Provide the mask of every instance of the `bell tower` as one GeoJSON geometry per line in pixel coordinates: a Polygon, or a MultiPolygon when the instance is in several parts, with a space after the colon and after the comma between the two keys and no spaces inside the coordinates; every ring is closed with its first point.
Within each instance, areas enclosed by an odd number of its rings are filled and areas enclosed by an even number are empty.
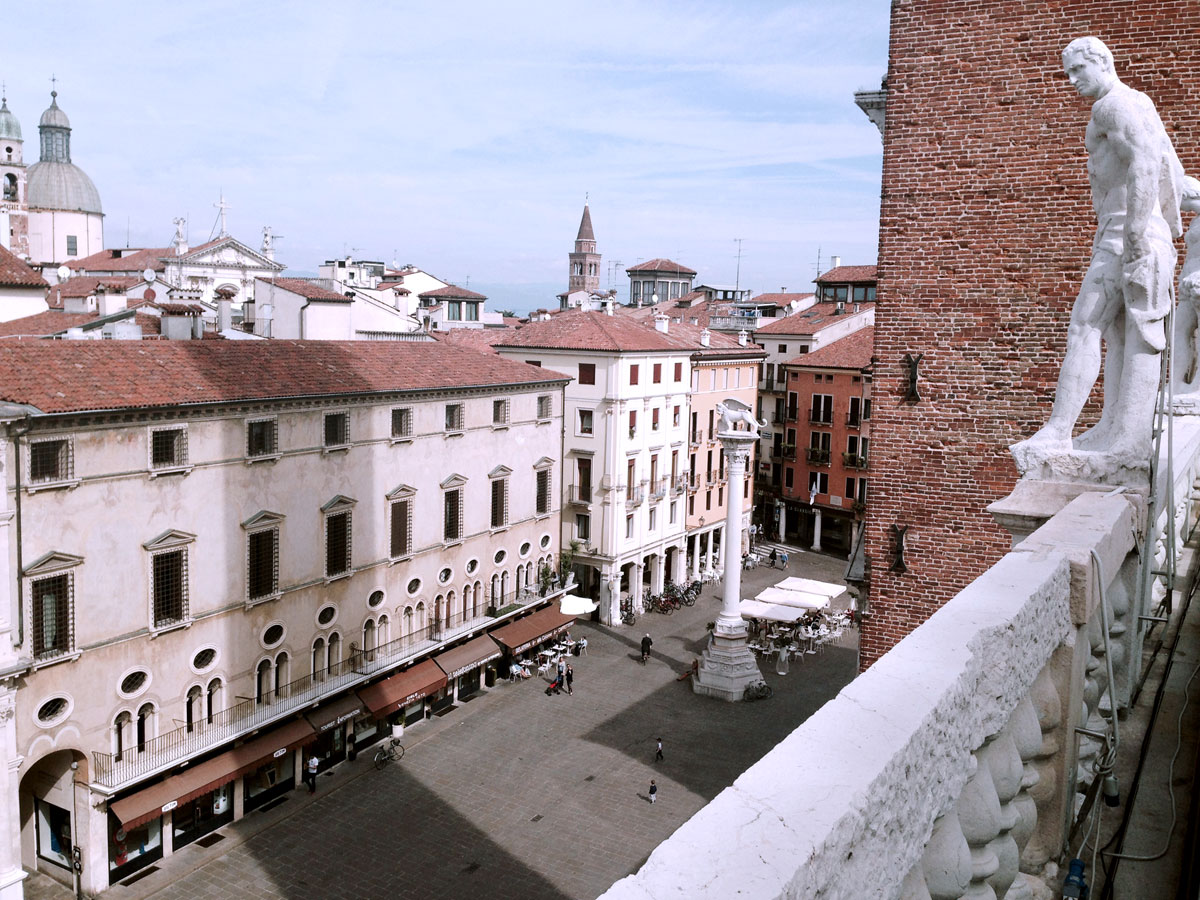
{"type": "Polygon", "coordinates": [[[25,258],[29,255],[27,185],[26,167],[23,161],[23,140],[19,122],[8,108],[4,92],[0,90],[0,244],[19,257],[25,258]]]}
{"type": "Polygon", "coordinates": [[[596,251],[596,242],[589,209],[586,201],[575,243],[575,250],[569,254],[569,275],[568,292],[583,290],[594,292],[599,292],[599,277],[601,256],[596,251]]]}

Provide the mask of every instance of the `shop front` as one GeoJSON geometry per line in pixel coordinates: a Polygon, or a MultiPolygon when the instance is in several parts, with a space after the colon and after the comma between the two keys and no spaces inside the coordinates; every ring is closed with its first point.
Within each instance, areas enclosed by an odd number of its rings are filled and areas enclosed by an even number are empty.
{"type": "Polygon", "coordinates": [[[446,674],[433,660],[426,660],[369,686],[358,690],[358,694],[377,719],[393,724],[412,724],[424,718],[424,709],[426,698],[436,695],[448,685],[446,674]]]}
{"type": "Polygon", "coordinates": [[[534,649],[569,630],[575,622],[575,617],[561,612],[556,603],[489,633],[490,637],[507,650],[511,661],[516,661],[525,653],[534,649]]]}
{"type": "Polygon", "coordinates": [[[481,688],[481,675],[486,664],[500,657],[503,653],[500,647],[489,635],[481,635],[459,646],[450,649],[433,657],[433,661],[444,671],[449,683],[450,702],[457,702],[471,696],[481,688]]]}
{"type": "Polygon", "coordinates": [[[326,771],[347,758],[346,723],[352,721],[363,712],[363,703],[357,694],[352,692],[304,715],[316,735],[310,746],[306,747],[305,753],[306,757],[316,756],[319,761],[318,772],[326,771]]]}
{"type": "MultiPolygon", "coordinates": [[[[167,827],[170,837],[169,852],[173,852],[232,821],[235,814],[234,793],[238,779],[274,768],[277,787],[280,771],[287,771],[289,765],[280,761],[292,755],[290,751],[311,739],[315,731],[307,721],[300,719],[285,724],[172,776],[110,803],[109,851],[110,883],[129,874],[163,853],[162,828],[167,827]]],[[[256,799],[266,792],[255,790],[256,799]]]]}

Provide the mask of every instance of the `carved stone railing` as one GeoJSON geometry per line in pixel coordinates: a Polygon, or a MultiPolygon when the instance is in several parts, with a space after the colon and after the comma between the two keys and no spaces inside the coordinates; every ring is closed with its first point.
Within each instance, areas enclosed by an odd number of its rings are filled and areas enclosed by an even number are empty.
{"type": "Polygon", "coordinates": [[[602,897],[612,900],[670,897],[843,898],[1033,898],[1062,883],[1047,863],[1057,861],[1072,826],[1088,751],[1076,728],[1106,728],[1100,697],[1107,682],[1100,604],[1100,574],[1113,616],[1110,642],[1119,705],[1128,696],[1132,585],[1137,559],[1134,538],[1146,512],[1143,494],[1089,492],[1075,497],[992,567],[869,668],[657,848],[640,871],[613,885],[602,897]]]}

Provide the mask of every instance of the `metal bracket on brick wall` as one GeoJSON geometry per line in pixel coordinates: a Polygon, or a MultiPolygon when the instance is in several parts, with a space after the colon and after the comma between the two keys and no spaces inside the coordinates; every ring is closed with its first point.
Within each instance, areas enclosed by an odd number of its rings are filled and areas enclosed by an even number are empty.
{"type": "Polygon", "coordinates": [[[897,573],[904,573],[909,571],[904,559],[905,545],[905,539],[908,526],[898,526],[894,524],[890,526],[893,542],[894,559],[889,569],[890,572],[897,573]]]}
{"type": "Polygon", "coordinates": [[[924,354],[919,354],[915,357],[910,354],[906,353],[903,359],[904,363],[908,369],[908,381],[907,390],[903,400],[906,402],[918,402],[921,398],[918,389],[918,366],[922,359],[924,354]]]}

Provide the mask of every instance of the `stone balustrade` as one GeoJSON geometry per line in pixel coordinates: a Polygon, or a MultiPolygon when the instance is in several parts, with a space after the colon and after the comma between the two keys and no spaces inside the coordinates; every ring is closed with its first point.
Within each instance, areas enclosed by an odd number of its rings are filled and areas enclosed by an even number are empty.
{"type": "Polygon", "coordinates": [[[1138,568],[1135,538],[1146,517],[1144,496],[1133,492],[1082,492],[841,692],[656,849],[640,871],[612,885],[604,900],[749,896],[760,898],[1049,898],[1058,858],[1088,780],[1087,747],[1076,736],[1076,727],[1105,728],[1107,678],[1100,597],[1101,573],[1111,617],[1110,643],[1118,705],[1128,701],[1136,617],[1131,615],[1138,568]]]}

